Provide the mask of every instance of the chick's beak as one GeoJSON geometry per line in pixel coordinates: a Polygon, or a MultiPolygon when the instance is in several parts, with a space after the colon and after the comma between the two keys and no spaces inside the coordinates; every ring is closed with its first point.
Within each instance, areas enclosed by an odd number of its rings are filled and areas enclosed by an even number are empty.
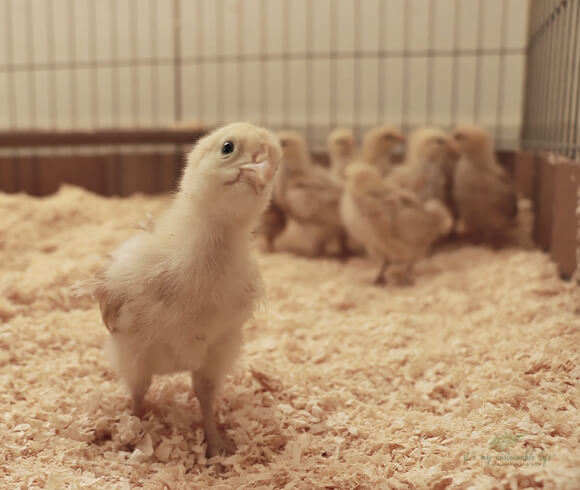
{"type": "Polygon", "coordinates": [[[243,164],[239,167],[240,171],[240,176],[250,184],[257,192],[262,190],[272,179],[274,171],[272,164],[269,160],[262,160],[262,161],[243,164]]]}

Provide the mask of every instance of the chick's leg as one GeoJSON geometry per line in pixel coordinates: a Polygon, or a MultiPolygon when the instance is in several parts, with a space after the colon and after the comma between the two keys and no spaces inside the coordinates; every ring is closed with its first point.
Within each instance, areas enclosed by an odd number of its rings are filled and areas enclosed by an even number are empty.
{"type": "Polygon", "coordinates": [[[231,454],[236,451],[234,444],[226,438],[218,428],[214,412],[214,403],[218,387],[231,367],[240,350],[241,340],[241,331],[234,331],[216,341],[208,350],[205,365],[200,369],[192,373],[192,377],[195,393],[199,401],[203,419],[203,424],[207,445],[207,456],[212,457],[221,453],[231,454]]]}
{"type": "Polygon", "coordinates": [[[151,375],[145,374],[142,377],[136,378],[129,381],[128,382],[131,393],[133,405],[133,411],[136,416],[140,417],[144,414],[143,403],[144,398],[147,391],[151,383],[151,375]]]}
{"type": "Polygon", "coordinates": [[[389,259],[384,259],[382,263],[381,267],[374,281],[374,284],[379,286],[383,286],[386,284],[385,275],[386,270],[390,263],[389,259]]]}

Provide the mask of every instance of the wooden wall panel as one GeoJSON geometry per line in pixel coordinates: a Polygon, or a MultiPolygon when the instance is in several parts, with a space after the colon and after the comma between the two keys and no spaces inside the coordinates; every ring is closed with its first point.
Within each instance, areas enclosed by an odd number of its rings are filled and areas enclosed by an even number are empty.
{"type": "Polygon", "coordinates": [[[65,183],[82,187],[90,191],[101,194],[106,194],[107,185],[106,162],[101,156],[97,155],[93,156],[77,155],[68,155],[64,156],[50,156],[37,157],[37,161],[38,173],[37,178],[38,182],[37,195],[47,195],[56,192],[62,183],[65,183]]]}
{"type": "Polygon", "coordinates": [[[551,246],[552,220],[553,214],[554,180],[554,163],[545,155],[538,155],[534,161],[533,195],[534,225],[534,240],[542,250],[549,251],[551,246]]]}
{"type": "Polygon", "coordinates": [[[20,188],[18,177],[18,170],[16,166],[14,158],[10,157],[4,157],[0,159],[0,192],[4,192],[11,193],[19,192],[20,188]]]}
{"type": "Polygon", "coordinates": [[[552,238],[550,251],[552,259],[556,262],[563,277],[567,279],[571,278],[576,269],[577,231],[576,205],[578,188],[580,184],[580,162],[562,161],[555,164],[554,180],[555,194],[554,192],[553,207],[552,238]]]}

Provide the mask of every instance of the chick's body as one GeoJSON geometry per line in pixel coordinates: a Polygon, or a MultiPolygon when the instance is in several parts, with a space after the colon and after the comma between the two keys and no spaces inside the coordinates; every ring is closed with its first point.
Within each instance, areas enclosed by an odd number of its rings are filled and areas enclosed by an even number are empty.
{"type": "Polygon", "coordinates": [[[190,370],[203,414],[209,456],[234,449],[218,431],[212,408],[216,390],[241,348],[241,326],[252,314],[262,291],[261,275],[250,250],[251,232],[260,214],[267,205],[272,185],[272,176],[281,157],[281,151],[275,137],[265,130],[246,123],[236,123],[220,129],[199,141],[189,156],[179,190],[171,206],[151,231],[143,231],[122,244],[112,255],[111,262],[104,272],[98,293],[103,320],[111,334],[107,346],[114,368],[127,384],[132,394],[135,412],[141,412],[143,398],[151,382],[152,375],[190,370]]]}
{"type": "Polygon", "coordinates": [[[293,131],[278,132],[283,151],[282,168],[277,178],[274,193],[274,201],[285,211],[288,216],[300,224],[308,226],[315,226],[319,233],[315,252],[317,256],[323,254],[325,245],[330,239],[338,237],[342,256],[346,255],[346,235],[342,223],[339,211],[340,200],[343,189],[343,185],[340,180],[321,167],[315,166],[311,163],[310,158],[306,144],[302,136],[293,131]]]}
{"type": "Polygon", "coordinates": [[[495,246],[503,244],[512,230],[517,226],[517,216],[518,212],[517,197],[513,184],[508,174],[497,162],[494,155],[493,143],[488,133],[482,128],[474,126],[463,126],[457,128],[453,134],[461,152],[461,157],[457,165],[454,178],[454,195],[460,219],[469,235],[477,241],[483,241],[495,246]]]}
{"type": "Polygon", "coordinates": [[[424,127],[414,131],[409,138],[409,146],[405,163],[395,168],[387,177],[389,183],[413,190],[423,202],[434,198],[443,203],[449,208],[453,209],[453,194],[452,190],[455,165],[459,156],[459,151],[451,136],[438,128],[424,127]]]}
{"type": "Polygon", "coordinates": [[[452,219],[446,207],[437,201],[431,200],[424,203],[412,192],[394,187],[382,181],[378,170],[366,164],[357,164],[350,167],[347,172],[347,186],[341,202],[341,212],[344,223],[349,233],[362,242],[371,256],[382,259],[383,263],[375,282],[379,284],[383,284],[385,269],[389,263],[401,264],[404,268],[405,280],[410,281],[413,264],[426,253],[433,241],[450,230],[452,223],[452,219]]]}

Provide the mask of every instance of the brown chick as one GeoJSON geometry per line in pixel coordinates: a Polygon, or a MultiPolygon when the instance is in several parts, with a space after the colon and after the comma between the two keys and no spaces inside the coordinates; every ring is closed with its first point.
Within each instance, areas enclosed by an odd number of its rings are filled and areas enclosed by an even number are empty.
{"type": "Polygon", "coordinates": [[[452,218],[446,207],[437,200],[430,200],[424,203],[413,192],[403,189],[399,189],[384,182],[376,168],[366,164],[356,163],[347,168],[347,179],[346,188],[341,201],[341,215],[345,226],[350,234],[365,245],[368,254],[382,260],[382,264],[374,283],[381,285],[385,283],[385,273],[387,266],[391,263],[402,266],[401,282],[412,283],[413,264],[426,254],[432,243],[439,237],[449,232],[453,224],[452,218]]]}
{"type": "Polygon", "coordinates": [[[454,176],[454,197],[457,207],[460,220],[470,237],[477,242],[489,243],[495,247],[502,245],[508,238],[509,233],[517,226],[517,196],[512,182],[506,171],[496,162],[492,138],[485,129],[475,126],[466,125],[457,127],[453,132],[453,137],[459,148],[461,153],[454,176]]]}
{"type": "Polygon", "coordinates": [[[281,170],[276,180],[274,192],[274,201],[283,209],[287,216],[304,226],[315,226],[319,232],[315,247],[315,255],[319,256],[324,254],[326,243],[335,238],[339,238],[340,258],[345,258],[348,254],[346,242],[347,236],[342,224],[339,212],[339,205],[343,187],[341,182],[322,167],[312,165],[307,147],[304,138],[298,133],[291,131],[282,131],[277,134],[283,151],[281,170]]]}
{"type": "Polygon", "coordinates": [[[459,150],[451,135],[438,128],[430,127],[425,127],[416,130],[410,135],[407,156],[404,164],[394,168],[387,177],[387,181],[394,185],[400,186],[412,190],[424,201],[431,199],[436,199],[442,202],[452,211],[454,207],[453,190],[454,169],[459,157],[459,150]]]}
{"type": "Polygon", "coordinates": [[[188,157],[178,192],[169,208],[152,227],[133,236],[113,252],[110,263],[102,274],[97,291],[103,320],[109,332],[107,350],[115,370],[128,386],[132,396],[134,409],[137,414],[142,413],[142,403],[153,375],[189,370],[201,409],[209,456],[234,451],[234,446],[218,430],[213,412],[213,405],[217,389],[239,353],[242,339],[242,326],[252,315],[263,289],[260,271],[251,253],[251,233],[270,199],[273,177],[281,158],[281,149],[276,137],[268,131],[247,123],[236,123],[221,128],[198,141],[188,157]]]}
{"type": "Polygon", "coordinates": [[[375,166],[383,176],[387,175],[392,169],[392,160],[393,154],[397,148],[402,146],[405,141],[405,137],[403,133],[395,127],[387,125],[382,125],[369,130],[364,136],[362,144],[360,160],[365,163],[375,166]]]}
{"type": "Polygon", "coordinates": [[[355,159],[356,142],[352,131],[348,129],[339,128],[330,133],[327,140],[327,147],[330,160],[330,170],[333,175],[341,180],[345,180],[345,168],[355,159]]]}

